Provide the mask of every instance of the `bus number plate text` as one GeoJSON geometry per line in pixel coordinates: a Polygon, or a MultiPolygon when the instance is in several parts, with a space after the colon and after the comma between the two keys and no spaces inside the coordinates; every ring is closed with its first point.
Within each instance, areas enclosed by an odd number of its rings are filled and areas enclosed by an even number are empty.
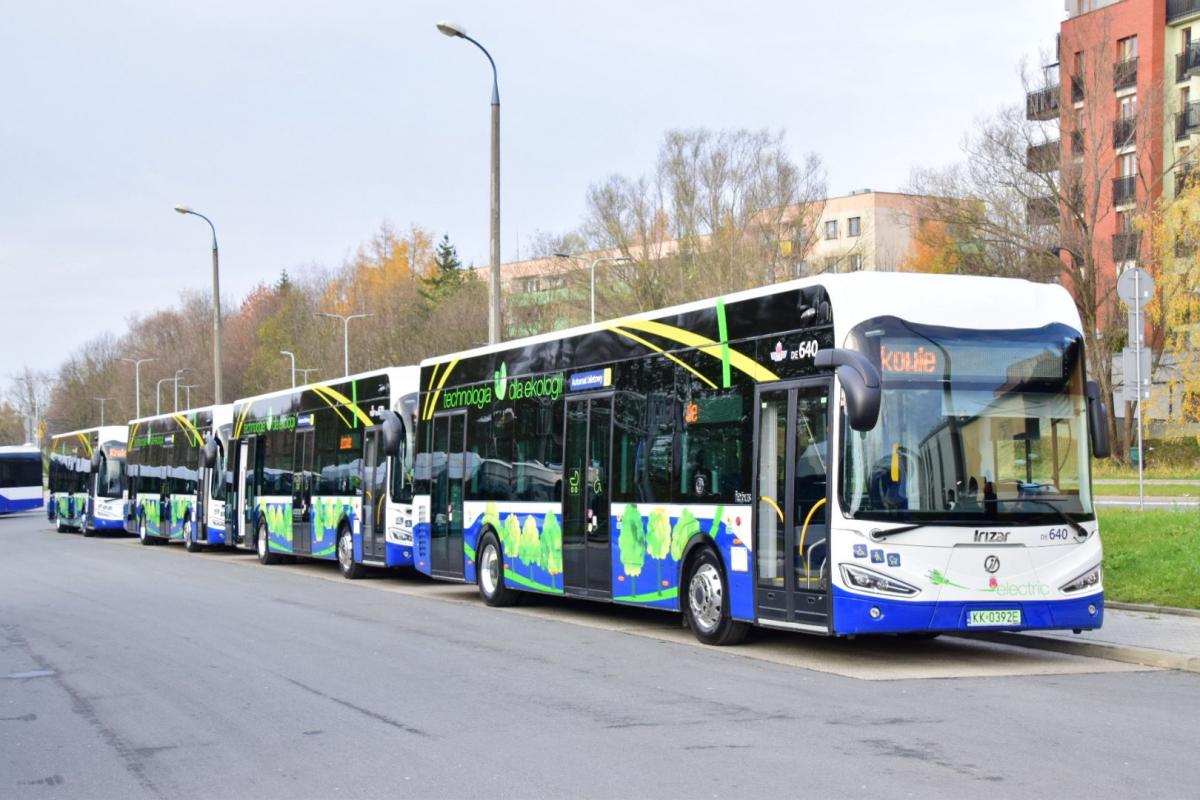
{"type": "Polygon", "coordinates": [[[1001,610],[990,609],[986,610],[973,610],[968,612],[967,627],[986,626],[1008,626],[1021,624],[1021,611],[1017,609],[1005,609],[1001,610]]]}

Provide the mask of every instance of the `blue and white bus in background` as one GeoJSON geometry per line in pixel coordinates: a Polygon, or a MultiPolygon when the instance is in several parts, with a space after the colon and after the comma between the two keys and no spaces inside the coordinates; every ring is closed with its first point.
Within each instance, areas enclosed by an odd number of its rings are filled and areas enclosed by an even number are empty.
{"type": "Polygon", "coordinates": [[[198,518],[197,493],[199,488],[201,454],[213,424],[213,406],[199,409],[163,414],[130,421],[128,428],[128,444],[129,500],[126,530],[137,535],[144,546],[174,541],[193,543],[198,518]]]}
{"type": "Polygon", "coordinates": [[[0,446],[0,514],[9,514],[41,509],[44,503],[42,454],[39,448],[29,445],[22,446],[0,446]]]}
{"type": "Polygon", "coordinates": [[[211,413],[203,416],[201,425],[198,429],[205,442],[200,452],[199,477],[195,502],[197,524],[191,528],[185,528],[184,541],[187,552],[197,552],[208,546],[235,547],[231,531],[227,529],[227,499],[232,489],[233,483],[229,445],[232,435],[233,404],[226,404],[207,408],[211,413]]]}
{"type": "Polygon", "coordinates": [[[98,531],[123,530],[126,507],[126,448],[127,426],[121,425],[99,427],[59,434],[51,437],[49,462],[47,515],[50,520],[56,522],[58,531],[78,530],[89,536],[98,531]]]}
{"type": "Polygon", "coordinates": [[[530,591],[680,611],[699,640],[712,644],[736,643],[752,625],[836,636],[879,634],[935,635],[947,631],[1098,628],[1103,620],[1102,550],[1092,501],[1089,457],[1108,455],[1106,409],[1087,374],[1082,323],[1065,288],[1010,279],[889,273],[826,275],[426,360],[421,365],[420,421],[417,434],[415,567],[436,578],[476,583],[485,603],[504,606],[530,591]]]}
{"type": "Polygon", "coordinates": [[[229,452],[232,456],[233,490],[226,503],[227,531],[236,529],[234,542],[256,552],[261,563],[273,564],[286,557],[336,560],[346,578],[361,578],[369,567],[400,567],[412,565],[413,492],[412,459],[415,435],[418,367],[413,366],[384,369],[235,401],[229,452]]]}

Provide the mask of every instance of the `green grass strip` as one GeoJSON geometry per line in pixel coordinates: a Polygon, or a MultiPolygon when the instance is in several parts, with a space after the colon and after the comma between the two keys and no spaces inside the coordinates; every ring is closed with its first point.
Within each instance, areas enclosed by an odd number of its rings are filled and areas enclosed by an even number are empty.
{"type": "Polygon", "coordinates": [[[539,591],[554,594],[563,594],[563,590],[550,586],[541,583],[520,575],[506,568],[504,572],[506,582],[539,591]]]}
{"type": "Polygon", "coordinates": [[[617,602],[642,603],[652,602],[669,599],[673,599],[678,597],[678,587],[672,587],[655,592],[633,595],[622,597],[614,597],[613,600],[617,602]]]}
{"type": "Polygon", "coordinates": [[[1100,535],[1104,550],[1104,581],[1106,598],[1121,601],[1200,609],[1200,512],[1166,510],[1101,509],[1099,513],[1100,535]]]}

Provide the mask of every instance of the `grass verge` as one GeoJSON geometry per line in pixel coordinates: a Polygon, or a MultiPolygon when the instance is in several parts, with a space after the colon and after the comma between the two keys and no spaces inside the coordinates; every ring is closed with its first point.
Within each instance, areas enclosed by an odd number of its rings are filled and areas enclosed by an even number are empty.
{"type": "MultiPolygon", "coordinates": [[[[1145,484],[1145,496],[1163,497],[1195,498],[1200,496],[1200,485],[1192,484],[1145,484]]],[[[1138,496],[1138,487],[1137,482],[1131,483],[1109,484],[1093,484],[1093,496],[1097,497],[1138,496]]]]}
{"type": "Polygon", "coordinates": [[[1102,509],[1098,512],[1104,551],[1104,578],[1106,598],[1111,600],[1200,609],[1200,513],[1190,511],[1102,509]]]}

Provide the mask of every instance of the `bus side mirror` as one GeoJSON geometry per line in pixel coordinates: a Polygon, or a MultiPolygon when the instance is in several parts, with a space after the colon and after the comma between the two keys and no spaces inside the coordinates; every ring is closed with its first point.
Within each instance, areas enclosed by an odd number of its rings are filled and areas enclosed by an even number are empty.
{"type": "Polygon", "coordinates": [[[814,359],[814,366],[819,369],[833,369],[842,385],[846,398],[847,419],[851,428],[857,431],[868,431],[874,428],[878,419],[881,396],[881,379],[878,369],[860,352],[842,348],[819,350],[814,359]]]}
{"type": "Polygon", "coordinates": [[[1099,386],[1095,381],[1089,380],[1086,384],[1087,410],[1088,424],[1093,458],[1108,458],[1111,454],[1111,447],[1109,439],[1108,418],[1108,408],[1101,395],[1099,386]]]}
{"type": "Polygon", "coordinates": [[[383,448],[383,452],[388,455],[393,455],[398,452],[400,445],[404,438],[404,425],[400,418],[394,413],[387,413],[380,424],[383,448]]]}
{"type": "Polygon", "coordinates": [[[90,469],[93,473],[97,471],[101,463],[102,453],[98,450],[92,454],[90,461],[90,469]]]}
{"type": "Polygon", "coordinates": [[[217,457],[217,444],[214,437],[210,436],[201,451],[200,458],[200,467],[204,469],[214,467],[217,457]]]}

